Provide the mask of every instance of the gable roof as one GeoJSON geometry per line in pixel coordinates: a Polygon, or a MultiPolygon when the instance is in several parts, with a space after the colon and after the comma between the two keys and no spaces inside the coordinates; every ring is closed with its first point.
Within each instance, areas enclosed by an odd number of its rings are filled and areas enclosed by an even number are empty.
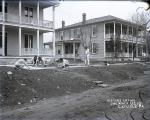
{"type": "MultiPolygon", "coordinates": [[[[98,23],[106,21],[116,20],[119,21],[130,24],[135,24],[131,22],[117,17],[109,15],[106,16],[100,17],[86,20],[86,25],[91,24],[98,23]]],[[[64,29],[67,28],[77,27],[82,25],[82,22],[79,22],[77,23],[65,26],[64,29]]],[[[57,30],[61,30],[63,28],[57,28],[59,29],[55,29],[57,30]]]]}

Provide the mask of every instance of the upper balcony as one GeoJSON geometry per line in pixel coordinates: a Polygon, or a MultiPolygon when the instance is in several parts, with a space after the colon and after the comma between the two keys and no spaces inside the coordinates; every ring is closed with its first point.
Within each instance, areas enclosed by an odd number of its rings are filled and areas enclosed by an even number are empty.
{"type": "MultiPolygon", "coordinates": [[[[53,21],[41,20],[39,22],[39,26],[38,24],[38,20],[34,18],[24,17],[22,17],[21,20],[21,25],[31,26],[44,28],[53,29],[54,29],[54,26],[53,21]]],[[[19,20],[19,16],[15,15],[17,16],[13,15],[9,14],[10,13],[5,13],[5,22],[13,25],[16,24],[14,25],[19,25],[20,24],[19,20]]],[[[3,20],[3,16],[1,11],[0,16],[0,22],[4,21],[3,20]]]]}
{"type": "Polygon", "coordinates": [[[105,34],[104,32],[105,41],[115,40],[117,39],[121,41],[132,42],[136,43],[136,42],[140,43],[144,43],[145,42],[143,38],[142,30],[140,29],[141,28],[137,29],[137,26],[124,24],[115,22],[111,22],[109,23],[105,23],[105,34]]]}

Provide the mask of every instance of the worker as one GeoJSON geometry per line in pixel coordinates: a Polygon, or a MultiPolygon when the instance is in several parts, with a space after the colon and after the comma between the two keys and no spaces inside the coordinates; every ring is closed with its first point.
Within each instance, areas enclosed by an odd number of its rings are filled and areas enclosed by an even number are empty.
{"type": "Polygon", "coordinates": [[[20,59],[16,61],[15,66],[16,69],[24,69],[24,67],[28,67],[26,68],[30,69],[28,65],[27,64],[27,59],[25,57],[24,59],[20,59]]]}

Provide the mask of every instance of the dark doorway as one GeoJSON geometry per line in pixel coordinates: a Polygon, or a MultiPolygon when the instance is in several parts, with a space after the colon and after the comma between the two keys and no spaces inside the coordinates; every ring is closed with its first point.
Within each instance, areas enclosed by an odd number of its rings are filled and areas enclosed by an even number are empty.
{"type": "Polygon", "coordinates": [[[5,56],[7,56],[7,33],[5,33],[5,56]]]}
{"type": "Polygon", "coordinates": [[[73,54],[73,43],[65,43],[65,54],[73,54]]]}
{"type": "Polygon", "coordinates": [[[133,57],[136,58],[137,57],[136,54],[136,45],[137,44],[133,43],[133,57]]]}

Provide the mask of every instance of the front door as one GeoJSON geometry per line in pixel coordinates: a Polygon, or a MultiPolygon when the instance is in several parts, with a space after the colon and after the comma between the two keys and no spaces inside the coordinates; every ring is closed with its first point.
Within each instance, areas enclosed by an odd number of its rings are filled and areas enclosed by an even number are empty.
{"type": "Polygon", "coordinates": [[[33,48],[33,35],[25,34],[24,37],[25,42],[23,43],[25,43],[24,46],[26,48],[33,48]]]}

